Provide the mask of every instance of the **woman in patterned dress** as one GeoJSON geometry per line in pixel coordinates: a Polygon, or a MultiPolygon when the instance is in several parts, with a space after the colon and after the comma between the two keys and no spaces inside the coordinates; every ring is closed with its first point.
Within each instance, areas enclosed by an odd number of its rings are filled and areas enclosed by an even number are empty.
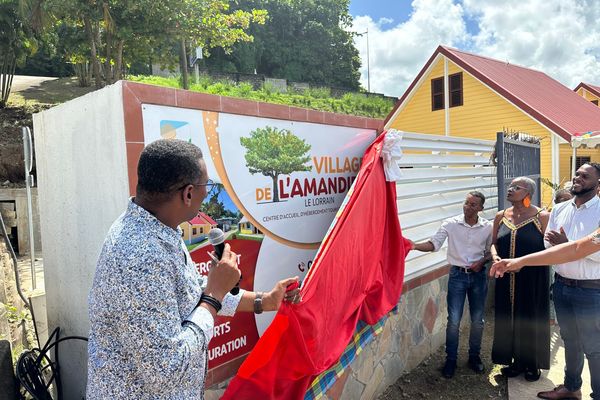
{"type": "MultiPolygon", "coordinates": [[[[547,265],[543,268],[532,268],[519,273],[510,273],[496,280],[495,297],[495,318],[494,339],[492,351],[492,361],[497,364],[508,365],[500,370],[506,377],[514,377],[524,372],[526,381],[537,381],[540,376],[540,369],[549,369],[550,365],[549,287],[549,269],[547,265]]],[[[521,177],[513,180],[508,188],[507,199],[513,206],[497,213],[494,222],[491,254],[496,262],[501,259],[518,257],[544,250],[544,234],[550,214],[530,204],[536,188],[535,182],[527,177],[521,177]]]]}

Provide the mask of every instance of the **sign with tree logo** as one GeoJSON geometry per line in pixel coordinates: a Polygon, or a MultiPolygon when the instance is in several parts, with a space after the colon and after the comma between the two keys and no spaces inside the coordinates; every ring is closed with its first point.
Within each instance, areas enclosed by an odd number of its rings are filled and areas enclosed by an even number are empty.
{"type": "MultiPolygon", "coordinates": [[[[200,274],[207,274],[209,266],[207,231],[216,226],[223,229],[232,248],[239,256],[239,263],[243,278],[240,285],[242,289],[264,291],[270,290],[275,282],[286,277],[298,275],[303,278],[311,264],[318,247],[359,170],[362,154],[375,137],[375,131],[371,130],[255,117],[145,104],[142,108],[145,144],[164,137],[191,141],[202,149],[209,177],[221,185],[209,193],[196,218],[183,224],[184,238],[200,274]]],[[[273,317],[272,312],[256,315],[241,313],[233,318],[218,317],[215,323],[215,332],[209,348],[209,369],[213,370],[231,367],[234,372],[239,359],[250,351],[273,317]]],[[[221,377],[228,373],[218,372],[221,377]]]]}
{"type": "Polygon", "coordinates": [[[306,141],[299,138],[286,129],[279,129],[268,126],[264,128],[258,128],[251,132],[249,138],[240,137],[240,142],[247,150],[245,157],[246,164],[251,174],[261,173],[262,175],[270,177],[273,181],[273,202],[279,202],[278,181],[279,175],[288,175],[293,172],[310,171],[312,167],[306,164],[312,159],[307,153],[312,148],[306,141]]]}

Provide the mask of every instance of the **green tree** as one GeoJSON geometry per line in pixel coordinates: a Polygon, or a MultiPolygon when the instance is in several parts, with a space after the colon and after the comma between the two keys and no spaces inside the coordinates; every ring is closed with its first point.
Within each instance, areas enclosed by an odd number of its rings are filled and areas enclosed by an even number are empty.
{"type": "Polygon", "coordinates": [[[361,64],[358,51],[354,45],[353,39],[356,34],[349,31],[353,20],[349,12],[349,0],[239,0],[236,7],[245,10],[260,6],[268,12],[268,22],[263,26],[255,25],[250,28],[249,33],[255,37],[253,42],[236,44],[230,54],[218,50],[206,60],[207,67],[216,69],[228,62],[235,65],[238,72],[249,73],[257,72],[272,77],[352,89],[359,89],[360,68],[361,64]]]}
{"type": "Polygon", "coordinates": [[[262,10],[229,10],[229,1],[225,0],[100,0],[45,0],[61,22],[66,25],[64,39],[73,45],[65,47],[68,52],[67,56],[74,64],[83,66],[81,75],[92,75],[97,88],[112,83],[122,78],[123,72],[130,65],[136,63],[148,63],[153,60],[168,68],[180,63],[185,87],[187,87],[187,49],[202,46],[208,55],[208,50],[215,47],[230,48],[235,42],[252,40],[252,36],[246,32],[252,23],[264,23],[267,13],[262,10]]]}
{"type": "Polygon", "coordinates": [[[6,106],[11,89],[13,78],[17,64],[23,64],[29,54],[34,54],[37,49],[37,41],[35,36],[39,31],[42,25],[42,21],[41,17],[42,13],[40,2],[36,1],[31,2],[15,0],[0,0],[0,109],[6,106]]]}
{"type": "Polygon", "coordinates": [[[212,218],[215,219],[223,217],[225,213],[225,209],[224,205],[218,198],[223,188],[222,184],[217,184],[212,191],[210,197],[201,204],[200,211],[203,212],[212,218]]]}
{"type": "Polygon", "coordinates": [[[271,177],[273,181],[273,202],[279,202],[278,176],[282,174],[287,175],[297,171],[309,171],[313,168],[305,163],[310,162],[310,155],[306,154],[312,147],[303,140],[297,137],[290,130],[266,126],[265,128],[258,128],[251,132],[248,138],[240,138],[241,145],[246,148],[245,160],[251,174],[261,173],[262,175],[271,177]]]}

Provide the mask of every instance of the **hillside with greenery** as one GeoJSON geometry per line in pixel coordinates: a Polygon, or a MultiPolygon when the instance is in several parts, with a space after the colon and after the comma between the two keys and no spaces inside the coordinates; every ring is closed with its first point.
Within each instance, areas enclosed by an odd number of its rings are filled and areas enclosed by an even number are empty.
{"type": "MultiPolygon", "coordinates": [[[[251,84],[242,82],[238,84],[214,80],[203,75],[198,82],[190,84],[190,90],[204,93],[235,97],[271,103],[288,105],[303,108],[375,118],[385,118],[394,106],[394,102],[387,98],[366,95],[361,93],[348,93],[339,98],[332,97],[329,89],[325,88],[309,89],[301,91],[281,93],[266,85],[258,90],[254,90],[251,84]]],[[[180,79],[151,76],[129,76],[128,80],[149,84],[177,88],[181,87],[180,79]]]]}

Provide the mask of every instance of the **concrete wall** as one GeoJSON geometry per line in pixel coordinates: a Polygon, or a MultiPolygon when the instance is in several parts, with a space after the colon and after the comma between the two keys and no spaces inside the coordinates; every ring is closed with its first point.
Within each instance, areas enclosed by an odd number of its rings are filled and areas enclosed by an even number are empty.
{"type": "MultiPolygon", "coordinates": [[[[97,258],[107,231],[114,220],[125,210],[129,192],[128,183],[122,98],[122,83],[119,83],[34,115],[35,150],[38,175],[38,189],[44,263],[48,321],[49,329],[61,327],[61,336],[72,335],[88,336],[89,328],[87,298],[92,281],[97,258]]],[[[87,348],[84,343],[68,341],[60,344],[60,360],[65,399],[80,399],[84,397],[87,371],[87,348]]]]}
{"type": "MultiPolygon", "coordinates": [[[[30,253],[29,236],[28,217],[27,196],[25,188],[14,189],[0,189],[0,203],[8,202],[9,203],[14,203],[14,209],[16,220],[16,228],[18,240],[18,249],[14,249],[17,254],[25,255],[30,253]]],[[[37,256],[41,255],[42,250],[40,228],[40,221],[37,188],[32,188],[32,204],[34,232],[34,250],[37,256]]],[[[6,215],[3,215],[7,224],[6,215]]],[[[7,231],[11,228],[7,226],[7,231]]]]}

